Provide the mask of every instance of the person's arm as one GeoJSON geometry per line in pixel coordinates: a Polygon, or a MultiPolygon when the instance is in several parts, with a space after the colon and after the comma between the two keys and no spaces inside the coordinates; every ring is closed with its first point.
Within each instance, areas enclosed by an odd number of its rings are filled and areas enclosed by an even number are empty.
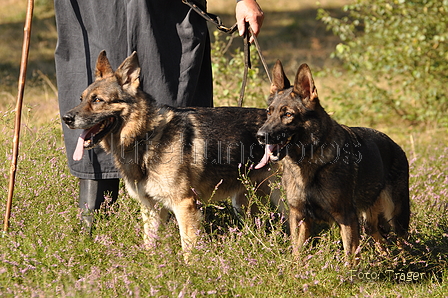
{"type": "MultiPolygon", "coordinates": [[[[257,36],[263,23],[264,15],[262,10],[258,4],[255,0],[237,0],[236,9],[236,16],[238,27],[239,35],[243,36],[245,32],[245,23],[248,22],[254,33],[257,36]]],[[[250,42],[254,41],[252,36],[250,42]]]]}

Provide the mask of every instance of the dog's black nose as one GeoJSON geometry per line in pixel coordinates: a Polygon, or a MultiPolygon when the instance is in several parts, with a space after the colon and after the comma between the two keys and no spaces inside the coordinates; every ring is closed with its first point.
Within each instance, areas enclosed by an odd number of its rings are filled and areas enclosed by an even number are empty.
{"type": "Polygon", "coordinates": [[[70,125],[74,123],[74,115],[70,113],[66,113],[62,118],[65,123],[70,126],[70,125]]]}
{"type": "Polygon", "coordinates": [[[267,134],[264,131],[260,130],[259,130],[256,135],[257,139],[258,139],[259,143],[264,144],[266,143],[267,134]]]}

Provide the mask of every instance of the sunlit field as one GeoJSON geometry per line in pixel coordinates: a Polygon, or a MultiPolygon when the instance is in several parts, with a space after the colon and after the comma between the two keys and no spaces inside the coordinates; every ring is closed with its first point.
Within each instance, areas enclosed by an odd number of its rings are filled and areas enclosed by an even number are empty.
{"type": "MultiPolygon", "coordinates": [[[[68,171],[57,103],[57,87],[54,70],[53,53],[57,38],[51,1],[37,1],[33,25],[29,70],[24,105],[17,176],[9,230],[0,237],[0,297],[295,297],[447,297],[448,216],[448,130],[438,119],[414,122],[388,115],[376,117],[352,110],[333,94],[355,87],[349,85],[341,61],[330,57],[340,40],[317,19],[317,6],[287,1],[260,0],[266,19],[259,40],[270,68],[278,58],[282,60],[288,76],[292,78],[300,63],[307,62],[313,71],[322,104],[339,122],[353,126],[370,126],[386,133],[405,150],[410,164],[411,225],[409,238],[401,249],[391,244],[388,255],[379,254],[370,238],[362,233],[360,265],[351,267],[346,264],[338,227],[326,225],[318,226],[299,258],[292,258],[289,238],[285,231],[284,218],[274,207],[261,205],[260,199],[252,195],[251,200],[262,211],[255,217],[243,218],[236,216],[229,201],[219,204],[199,204],[204,217],[200,239],[188,265],[183,260],[176,221],[173,217],[161,231],[157,247],[147,251],[142,244],[143,227],[138,203],[127,194],[122,184],[117,202],[95,214],[96,224],[91,237],[79,224],[77,181],[68,171]]],[[[0,45],[0,146],[0,208],[2,216],[5,209],[14,130],[14,110],[26,1],[6,0],[0,9],[0,30],[3,41],[0,45]]],[[[236,105],[242,76],[241,38],[235,36],[228,50],[228,36],[211,32],[216,106],[236,105]]],[[[252,57],[255,66],[250,72],[244,105],[264,108],[270,85],[253,48],[252,57]]],[[[225,23],[233,24],[233,6],[222,1],[209,0],[209,10],[221,14],[225,23]]],[[[342,7],[349,1],[334,0],[321,2],[334,16],[345,16],[342,7]]],[[[353,102],[362,103],[364,98],[349,98],[353,102]]],[[[245,183],[244,175],[235,183],[245,183]]],[[[250,191],[254,186],[245,184],[250,191]]]]}

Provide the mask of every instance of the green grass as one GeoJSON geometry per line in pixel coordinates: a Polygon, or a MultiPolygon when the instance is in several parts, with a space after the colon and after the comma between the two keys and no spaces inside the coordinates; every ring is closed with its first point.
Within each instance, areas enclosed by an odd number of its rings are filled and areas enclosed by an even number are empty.
{"type": "MultiPolygon", "coordinates": [[[[443,297],[448,295],[446,258],[448,253],[447,188],[447,153],[446,138],[428,144],[418,137],[414,142],[415,152],[410,152],[411,186],[412,214],[410,236],[403,252],[392,247],[390,256],[380,256],[372,247],[372,243],[367,239],[362,239],[362,260],[360,266],[353,269],[345,265],[338,227],[322,227],[297,260],[293,259],[290,253],[289,241],[273,211],[264,208],[258,219],[245,221],[240,225],[230,211],[229,203],[201,206],[207,221],[203,222],[203,233],[189,265],[185,264],[180,251],[180,241],[175,221],[171,220],[161,232],[159,245],[153,250],[145,250],[142,245],[142,226],[138,203],[121,190],[119,199],[115,205],[96,214],[97,224],[92,236],[87,235],[79,225],[77,202],[77,183],[75,178],[69,175],[58,121],[53,121],[44,126],[26,126],[22,135],[16,185],[9,231],[0,238],[0,297],[106,297],[119,296],[142,297],[184,297],[197,296],[230,297],[239,296],[243,297],[340,296],[344,297],[363,296],[443,297]]],[[[12,113],[2,114],[0,174],[1,184],[0,197],[5,198],[12,144],[12,113]]],[[[0,207],[4,211],[5,203],[2,199],[0,207]]]]}
{"type": "MultiPolygon", "coordinates": [[[[405,149],[410,162],[411,226],[409,239],[402,251],[392,246],[389,256],[381,256],[373,248],[370,239],[362,238],[362,260],[357,268],[346,267],[338,227],[321,226],[298,259],[291,257],[289,240],[275,211],[263,207],[258,219],[239,221],[233,214],[229,203],[201,206],[204,216],[202,235],[189,265],[183,261],[176,222],[173,218],[161,231],[158,246],[148,251],[142,245],[143,230],[138,203],[129,197],[122,186],[117,203],[96,214],[97,223],[91,237],[80,227],[77,203],[77,181],[68,171],[57,109],[51,52],[54,47],[55,34],[52,16],[45,8],[49,1],[38,1],[37,17],[34,22],[30,75],[25,95],[25,102],[18,169],[9,231],[0,237],[0,297],[253,297],[447,297],[448,212],[448,131],[434,123],[410,127],[394,118],[385,119],[375,127],[387,133],[405,149]]],[[[265,40],[261,35],[260,41],[270,64],[280,57],[285,63],[290,79],[300,63],[307,62],[317,67],[327,65],[322,58],[332,50],[333,39],[321,32],[322,26],[312,22],[314,16],[307,10],[291,7],[291,11],[275,6],[276,18],[265,22],[265,40]],[[295,31],[284,32],[279,23],[289,24],[295,31]],[[303,18],[306,26],[296,21],[303,18]],[[319,39],[313,43],[315,36],[316,31],[319,39]]],[[[16,40],[22,25],[23,11],[10,8],[18,1],[9,0],[0,12],[0,28],[12,36],[0,48],[0,142],[0,207],[2,218],[5,207],[12,149],[15,85],[20,45],[16,40]]],[[[235,105],[239,87],[235,79],[243,72],[238,67],[241,55],[237,52],[226,59],[215,55],[214,70],[225,78],[216,89],[221,104],[235,105]],[[225,101],[226,96],[235,100],[225,101]]],[[[362,115],[347,117],[346,112],[331,97],[331,88],[343,88],[340,78],[316,75],[316,83],[324,106],[330,111],[336,111],[334,117],[350,125],[368,125],[362,115]]],[[[262,106],[270,85],[261,74],[253,70],[246,105],[262,106]]],[[[288,1],[278,1],[286,6],[288,1]]],[[[217,43],[214,48],[219,53],[217,43]]]]}

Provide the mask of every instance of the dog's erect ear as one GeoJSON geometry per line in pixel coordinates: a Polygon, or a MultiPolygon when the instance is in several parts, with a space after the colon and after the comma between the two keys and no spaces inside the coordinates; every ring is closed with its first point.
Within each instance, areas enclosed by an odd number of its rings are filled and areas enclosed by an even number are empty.
{"type": "Polygon", "coordinates": [[[315,103],[318,102],[318,96],[316,87],[315,87],[313,78],[309,66],[306,64],[302,64],[299,68],[297,72],[293,89],[293,92],[301,97],[302,101],[306,106],[310,108],[314,108],[315,103]]]}
{"type": "Polygon", "coordinates": [[[131,91],[136,92],[136,91],[140,84],[140,72],[141,68],[140,68],[137,54],[135,51],[127,58],[126,58],[118,68],[115,73],[119,83],[122,87],[122,88],[128,90],[126,91],[131,91]]]}
{"type": "Polygon", "coordinates": [[[277,61],[273,68],[272,77],[272,82],[270,90],[270,94],[272,95],[279,91],[286,89],[290,87],[290,83],[284,72],[282,64],[280,60],[277,60],[277,61]]]}
{"type": "Polygon", "coordinates": [[[97,60],[95,74],[96,79],[100,79],[108,77],[110,77],[113,75],[113,71],[108,59],[106,55],[106,51],[104,50],[100,52],[100,53],[97,60]]]}

